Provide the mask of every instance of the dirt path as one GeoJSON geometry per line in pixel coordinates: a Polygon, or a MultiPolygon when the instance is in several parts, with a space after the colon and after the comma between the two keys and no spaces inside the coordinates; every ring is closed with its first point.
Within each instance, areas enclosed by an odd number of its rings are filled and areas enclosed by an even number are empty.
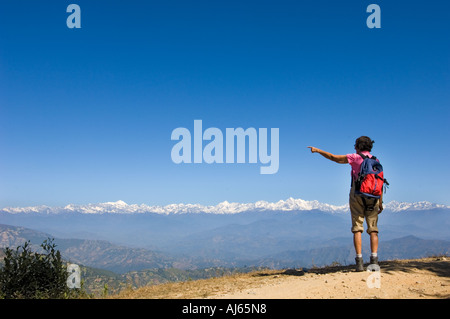
{"type": "Polygon", "coordinates": [[[300,270],[271,270],[246,274],[242,274],[217,278],[144,287],[131,291],[124,292],[109,298],[146,299],[299,299],[347,299],[368,299],[379,298],[383,299],[450,298],[450,257],[439,257],[416,260],[407,260],[380,262],[380,272],[354,272],[354,266],[344,266],[320,268],[304,272],[300,270]]]}
{"type": "Polygon", "coordinates": [[[375,298],[386,299],[445,298],[450,298],[450,261],[442,258],[389,262],[380,263],[380,272],[356,272],[351,268],[342,269],[342,267],[320,269],[315,272],[291,272],[268,275],[266,281],[258,286],[218,295],[212,298],[245,299],[251,298],[258,299],[329,299],[333,298],[342,299],[371,299],[375,298]]]}

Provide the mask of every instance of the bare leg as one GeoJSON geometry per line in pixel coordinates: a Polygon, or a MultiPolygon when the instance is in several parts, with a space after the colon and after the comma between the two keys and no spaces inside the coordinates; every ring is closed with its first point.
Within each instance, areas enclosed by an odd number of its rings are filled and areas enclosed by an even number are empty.
{"type": "Polygon", "coordinates": [[[354,234],[353,238],[355,250],[357,257],[355,258],[356,266],[356,271],[360,272],[364,270],[363,263],[363,258],[357,255],[361,255],[362,251],[362,232],[358,231],[359,232],[354,232],[354,234]]]}
{"type": "Polygon", "coordinates": [[[378,232],[374,231],[370,233],[370,238],[371,252],[373,253],[377,253],[378,247],[378,232]]]}
{"type": "Polygon", "coordinates": [[[362,243],[361,232],[354,232],[353,240],[356,254],[362,254],[362,243]]]}

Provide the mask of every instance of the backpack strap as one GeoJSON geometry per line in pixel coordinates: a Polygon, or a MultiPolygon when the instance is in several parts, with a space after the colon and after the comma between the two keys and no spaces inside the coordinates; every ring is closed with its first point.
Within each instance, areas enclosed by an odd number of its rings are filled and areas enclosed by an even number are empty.
{"type": "Polygon", "coordinates": [[[361,153],[356,153],[363,158],[363,160],[369,157],[361,153]]]}
{"type": "Polygon", "coordinates": [[[363,160],[367,158],[370,158],[376,160],[378,159],[376,157],[372,155],[372,157],[367,156],[361,153],[356,153],[359,155],[363,158],[363,160]]]}

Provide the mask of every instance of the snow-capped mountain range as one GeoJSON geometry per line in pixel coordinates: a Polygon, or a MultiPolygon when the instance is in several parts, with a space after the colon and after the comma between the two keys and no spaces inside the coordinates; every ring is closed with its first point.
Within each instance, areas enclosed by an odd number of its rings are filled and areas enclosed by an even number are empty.
{"type": "MultiPolygon", "coordinates": [[[[315,200],[310,201],[299,199],[295,199],[291,197],[286,200],[281,200],[277,202],[258,201],[254,203],[238,203],[225,201],[213,206],[207,206],[199,204],[172,204],[164,206],[151,206],[144,204],[128,204],[121,200],[114,202],[109,202],[93,204],[81,205],[70,204],[63,207],[53,207],[44,205],[28,207],[7,207],[0,210],[0,212],[4,212],[13,214],[24,213],[43,213],[52,214],[76,212],[86,214],[125,214],[146,213],[169,214],[198,213],[225,214],[234,214],[249,211],[304,211],[317,210],[334,213],[344,213],[348,212],[349,208],[348,204],[339,206],[322,203],[315,200]]],[[[385,209],[393,212],[397,212],[409,210],[426,210],[438,208],[450,208],[450,206],[437,204],[424,201],[412,203],[392,201],[385,205],[385,209]]]]}

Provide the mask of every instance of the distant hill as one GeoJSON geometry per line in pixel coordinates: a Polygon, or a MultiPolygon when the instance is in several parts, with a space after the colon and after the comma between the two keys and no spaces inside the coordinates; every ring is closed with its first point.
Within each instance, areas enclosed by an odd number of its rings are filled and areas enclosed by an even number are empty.
{"type": "MultiPolygon", "coordinates": [[[[239,243],[244,243],[248,240],[245,232],[235,225],[233,230],[226,228],[221,231],[215,230],[216,237],[209,244],[211,251],[207,251],[208,243],[203,246],[194,242],[188,241],[180,248],[190,252],[189,246],[206,247],[190,257],[186,255],[169,255],[142,248],[136,248],[113,244],[102,240],[63,239],[55,237],[55,242],[63,257],[70,262],[111,271],[122,274],[132,271],[137,272],[150,269],[164,269],[175,268],[187,270],[194,270],[199,268],[220,267],[265,267],[274,268],[323,266],[335,263],[345,265],[354,263],[354,253],[351,238],[341,237],[314,245],[306,239],[304,244],[299,242],[289,243],[287,239],[276,242],[282,249],[275,251],[275,246],[270,249],[271,234],[263,232],[261,237],[268,240],[254,243],[254,248],[269,247],[264,251],[244,255],[248,246],[239,249],[239,243]],[[241,236],[234,235],[241,230],[241,236]],[[300,249],[309,246],[313,248],[300,249]],[[295,249],[289,249],[295,245],[295,249]],[[230,248],[226,249],[227,244],[230,248]]],[[[386,241],[381,240],[379,253],[380,259],[405,258],[418,258],[431,255],[450,254],[450,241],[440,240],[422,239],[411,235],[386,241]]],[[[0,247],[17,247],[29,240],[34,250],[39,251],[39,246],[46,238],[54,238],[52,235],[22,227],[4,225],[0,225],[0,247]]],[[[366,239],[363,248],[366,258],[370,250],[366,239]]],[[[194,236],[200,243],[205,239],[200,236],[194,236]]],[[[291,227],[299,227],[295,223],[291,227]]]]}
{"type": "Polygon", "coordinates": [[[0,224],[0,267],[5,256],[4,247],[17,248],[29,240],[33,251],[40,252],[40,243],[49,238],[53,238],[64,259],[68,262],[79,264],[81,268],[81,277],[84,283],[84,288],[89,293],[99,296],[105,293],[117,293],[123,290],[145,286],[170,282],[195,280],[251,271],[258,268],[233,268],[217,267],[202,269],[185,269],[175,268],[182,264],[184,260],[177,260],[146,249],[118,246],[105,241],[95,240],[65,239],[55,238],[49,234],[26,228],[0,224]]]}
{"type": "MultiPolygon", "coordinates": [[[[140,248],[133,248],[116,245],[106,241],[100,240],[66,239],[55,238],[55,242],[64,259],[74,263],[85,265],[96,268],[100,268],[112,271],[118,273],[123,273],[132,270],[139,270],[151,268],[165,268],[172,267],[175,263],[174,259],[163,254],[146,249],[140,248]]],[[[0,224],[0,247],[8,247],[15,248],[22,245],[29,240],[35,252],[40,250],[39,246],[46,238],[54,238],[52,235],[22,227],[4,225],[0,224]]]]}
{"type": "MultiPolygon", "coordinates": [[[[267,267],[278,269],[287,268],[302,268],[321,267],[332,264],[347,265],[354,265],[354,249],[352,244],[346,244],[348,245],[324,247],[307,250],[285,251],[270,257],[261,259],[257,265],[267,267]]],[[[450,241],[438,240],[426,240],[418,238],[414,236],[407,236],[400,238],[380,242],[379,253],[380,260],[407,259],[428,257],[429,256],[450,255],[450,241]]],[[[370,247],[367,241],[363,247],[365,262],[369,261],[370,247]]]]}

